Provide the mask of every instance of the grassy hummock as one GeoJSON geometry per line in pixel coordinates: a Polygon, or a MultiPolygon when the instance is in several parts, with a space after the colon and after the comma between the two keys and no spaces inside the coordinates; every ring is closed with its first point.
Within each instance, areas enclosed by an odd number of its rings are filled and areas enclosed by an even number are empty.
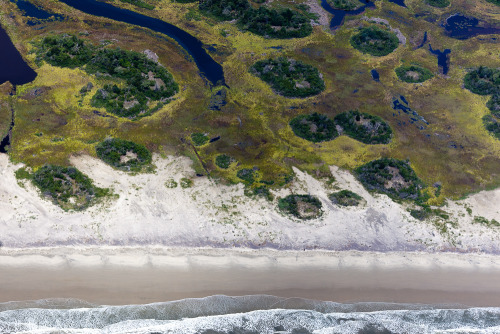
{"type": "Polygon", "coordinates": [[[469,89],[472,92],[479,95],[483,95],[500,94],[500,69],[496,68],[492,68],[481,66],[478,68],[473,70],[466,74],[464,80],[465,88],[469,89]]]}
{"type": "Polygon", "coordinates": [[[308,195],[290,195],[283,198],[279,198],[278,205],[279,210],[286,214],[288,214],[300,219],[305,220],[315,219],[320,217],[323,213],[322,208],[322,204],[318,198],[314,196],[308,195]]]}
{"type": "Polygon", "coordinates": [[[225,154],[220,154],[222,155],[218,155],[215,159],[215,165],[222,169],[228,169],[233,161],[233,160],[230,156],[225,154]]]}
{"type": "Polygon", "coordinates": [[[369,54],[373,56],[384,56],[393,52],[399,46],[399,40],[396,34],[388,30],[375,26],[371,26],[369,27],[361,28],[358,33],[351,37],[350,42],[352,46],[363,53],[369,54]]]}
{"type": "Polygon", "coordinates": [[[431,6],[441,8],[448,7],[450,4],[450,0],[425,0],[426,3],[431,6]]]}
{"type": "Polygon", "coordinates": [[[248,168],[244,168],[237,171],[237,177],[249,184],[253,184],[255,182],[256,176],[257,176],[255,171],[252,169],[248,168]]]}
{"type": "Polygon", "coordinates": [[[82,210],[90,206],[96,199],[107,195],[110,190],[98,188],[94,186],[90,178],[89,178],[74,167],[66,167],[51,165],[45,165],[37,170],[34,174],[32,179],[35,185],[41,190],[42,194],[51,199],[54,204],[58,205],[65,210],[82,210]]]}
{"type": "Polygon", "coordinates": [[[38,57],[55,66],[72,68],[81,67],[90,74],[94,74],[103,80],[104,86],[95,93],[92,98],[92,106],[97,107],[104,107],[106,111],[121,117],[135,119],[149,115],[157,109],[156,107],[177,93],[179,89],[171,74],[159,64],[149,59],[143,54],[138,52],[94,46],[72,35],[63,34],[45,37],[38,45],[38,57]]]}
{"type": "Polygon", "coordinates": [[[192,133],[190,137],[192,142],[195,146],[202,146],[208,142],[209,140],[209,139],[207,135],[203,133],[192,133]]]}
{"type": "Polygon", "coordinates": [[[332,140],[338,136],[338,132],[337,131],[334,122],[329,118],[327,116],[316,113],[308,115],[300,115],[296,117],[290,121],[290,125],[295,135],[299,137],[307,140],[313,142],[320,142],[332,140]]]}
{"type": "Polygon", "coordinates": [[[136,6],[142,8],[150,10],[152,10],[156,7],[154,6],[149,4],[143,1],[139,0],[119,0],[122,2],[128,3],[136,6]]]}
{"type": "Polygon", "coordinates": [[[417,200],[421,195],[421,189],[423,185],[422,181],[418,178],[416,174],[407,162],[390,158],[382,158],[363,165],[355,169],[355,173],[362,184],[369,190],[386,194],[394,199],[410,199],[417,200]]]}
{"type": "Polygon", "coordinates": [[[325,89],[325,85],[320,73],[315,67],[290,58],[279,57],[281,58],[263,60],[256,62],[250,69],[250,71],[272,87],[275,92],[286,97],[298,97],[302,98],[317,95],[325,89]]]}
{"type": "Polygon", "coordinates": [[[342,128],[342,132],[350,137],[366,144],[387,144],[390,142],[392,135],[392,130],[390,127],[382,118],[355,110],[342,113],[338,115],[334,118],[336,124],[342,128]]]}
{"type": "Polygon", "coordinates": [[[140,171],[145,166],[151,163],[152,159],[152,156],[150,152],[145,146],[129,141],[116,138],[111,139],[107,139],[96,146],[96,152],[99,158],[108,164],[118,169],[129,171],[140,171]]]}
{"type": "Polygon", "coordinates": [[[350,11],[358,9],[362,5],[359,1],[355,0],[327,0],[327,2],[332,8],[341,10],[350,11]]]}
{"type": "Polygon", "coordinates": [[[399,79],[405,82],[410,83],[421,83],[426,81],[430,79],[434,76],[431,71],[425,68],[419,66],[413,65],[408,66],[401,66],[395,69],[395,71],[399,79]]]}
{"type": "Polygon", "coordinates": [[[363,200],[363,198],[357,194],[351,191],[347,190],[341,190],[341,191],[330,194],[329,197],[333,204],[336,204],[342,206],[358,206],[363,200]]]}

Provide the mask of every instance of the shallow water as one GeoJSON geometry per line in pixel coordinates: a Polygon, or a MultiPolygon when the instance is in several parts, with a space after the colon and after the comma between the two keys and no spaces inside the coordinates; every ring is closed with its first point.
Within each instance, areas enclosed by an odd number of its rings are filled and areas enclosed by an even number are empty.
{"type": "Polygon", "coordinates": [[[431,45],[429,43],[429,51],[433,54],[437,56],[438,61],[438,65],[442,70],[443,75],[447,75],[449,71],[449,63],[450,61],[449,56],[451,52],[451,49],[446,49],[443,51],[437,49],[433,49],[431,45]]]}
{"type": "Polygon", "coordinates": [[[358,15],[364,12],[366,8],[375,8],[375,3],[369,0],[359,0],[366,5],[364,5],[357,9],[352,11],[348,11],[335,9],[329,5],[326,0],[321,0],[321,4],[324,9],[333,15],[332,19],[330,23],[330,29],[334,30],[341,26],[343,23],[346,15],[358,15]]]}
{"type": "Polygon", "coordinates": [[[500,308],[471,308],[467,309],[452,305],[437,305],[370,303],[343,304],[295,298],[283,298],[261,295],[239,297],[215,296],[199,299],[188,299],[176,301],[142,305],[104,306],[93,305],[82,301],[66,299],[43,300],[31,302],[13,302],[0,304],[0,332],[5,333],[181,333],[209,333],[213,334],[226,333],[340,333],[344,334],[391,333],[466,333],[497,333],[500,329],[500,308]]]}
{"type": "Polygon", "coordinates": [[[41,23],[41,21],[52,20],[62,20],[65,18],[60,15],[48,12],[41,8],[36,6],[30,2],[26,0],[9,0],[13,3],[15,3],[25,16],[30,17],[36,20],[31,19],[27,21],[27,25],[35,25],[41,23]]]}
{"type": "Polygon", "coordinates": [[[496,27],[479,27],[479,19],[472,17],[468,17],[461,14],[456,14],[451,16],[446,20],[445,29],[447,33],[450,37],[463,40],[479,35],[496,34],[500,33],[500,28],[496,27]]]}

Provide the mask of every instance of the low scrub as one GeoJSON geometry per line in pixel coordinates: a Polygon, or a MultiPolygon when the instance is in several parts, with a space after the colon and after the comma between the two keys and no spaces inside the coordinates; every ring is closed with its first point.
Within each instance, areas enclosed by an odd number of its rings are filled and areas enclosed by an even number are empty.
{"type": "Polygon", "coordinates": [[[396,34],[386,29],[381,28],[377,26],[371,26],[369,27],[361,28],[358,33],[351,37],[350,42],[352,46],[363,53],[369,54],[373,56],[384,56],[393,52],[399,46],[399,40],[396,34]]]}
{"type": "Polygon", "coordinates": [[[305,220],[315,219],[320,217],[323,213],[322,208],[322,203],[317,197],[309,195],[291,195],[279,199],[278,203],[278,207],[281,212],[288,214],[300,219],[305,220]]]}
{"type": "Polygon", "coordinates": [[[350,11],[358,9],[362,5],[359,1],[355,0],[327,0],[327,2],[332,8],[341,10],[350,11]]]}
{"type": "Polygon", "coordinates": [[[413,65],[408,66],[402,66],[395,69],[395,71],[399,79],[405,82],[410,83],[421,83],[426,81],[430,79],[434,76],[431,71],[425,68],[419,66],[413,65]]]}
{"type": "Polygon", "coordinates": [[[464,82],[465,88],[469,89],[473,93],[481,95],[487,95],[500,94],[500,69],[481,66],[480,67],[467,73],[464,78],[464,82]]]}
{"type": "Polygon", "coordinates": [[[425,0],[426,3],[431,6],[441,8],[448,7],[450,4],[450,0],[425,0]]]}
{"type": "Polygon", "coordinates": [[[250,71],[272,87],[275,92],[286,97],[298,97],[302,98],[317,95],[325,89],[325,85],[321,75],[315,67],[290,58],[279,57],[281,58],[263,60],[256,62],[250,69],[250,71]]]}
{"type": "Polygon", "coordinates": [[[149,150],[145,146],[129,141],[116,138],[108,139],[100,143],[96,147],[96,152],[99,158],[108,164],[118,169],[129,171],[140,171],[145,166],[150,164],[152,160],[152,156],[149,150]]]}
{"type": "Polygon", "coordinates": [[[252,169],[246,168],[244,168],[237,171],[237,177],[249,184],[253,184],[256,180],[257,174],[256,176],[256,172],[252,169]]]}
{"type": "Polygon", "coordinates": [[[500,140],[500,115],[496,114],[491,114],[483,117],[483,122],[487,131],[489,131],[491,135],[500,140]]]}
{"type": "Polygon", "coordinates": [[[222,169],[228,169],[233,161],[234,161],[231,157],[225,154],[220,154],[222,155],[218,155],[215,159],[215,165],[222,169]]]}
{"type": "Polygon", "coordinates": [[[192,134],[191,135],[191,140],[194,146],[201,146],[207,143],[209,140],[208,136],[203,133],[194,133],[192,134]]]}
{"type": "Polygon", "coordinates": [[[333,204],[339,205],[342,206],[358,206],[364,201],[362,197],[355,193],[351,191],[347,190],[341,190],[341,191],[333,193],[329,195],[329,198],[333,204]]]}
{"type": "Polygon", "coordinates": [[[349,111],[337,115],[334,119],[336,124],[341,128],[343,133],[357,140],[366,144],[387,144],[390,142],[392,135],[392,130],[388,124],[380,117],[357,111],[349,111]]]}
{"type": "Polygon", "coordinates": [[[312,142],[320,142],[332,140],[338,136],[338,133],[335,126],[334,122],[329,118],[327,116],[316,113],[308,115],[300,115],[296,117],[290,121],[290,125],[295,135],[302,138],[312,142]]]}
{"type": "Polygon", "coordinates": [[[368,163],[355,169],[355,173],[362,184],[369,190],[386,194],[394,199],[409,199],[416,200],[421,197],[421,191],[423,184],[416,174],[407,162],[389,158],[382,158],[368,163]]]}

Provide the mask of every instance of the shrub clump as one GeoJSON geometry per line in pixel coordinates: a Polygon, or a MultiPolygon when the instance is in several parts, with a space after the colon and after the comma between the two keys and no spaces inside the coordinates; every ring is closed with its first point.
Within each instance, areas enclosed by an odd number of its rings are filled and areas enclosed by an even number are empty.
{"type": "Polygon", "coordinates": [[[351,191],[347,190],[341,190],[341,191],[333,193],[329,195],[329,199],[335,204],[342,206],[356,206],[360,205],[363,200],[363,198],[357,194],[351,191]]]}
{"type": "Polygon", "coordinates": [[[336,124],[342,129],[341,131],[350,137],[366,144],[387,144],[390,142],[392,135],[392,130],[390,127],[382,118],[355,110],[342,113],[338,115],[334,118],[336,124]]]}
{"type": "Polygon", "coordinates": [[[338,136],[338,132],[333,121],[329,118],[327,116],[316,113],[308,115],[300,115],[296,117],[290,121],[290,125],[295,135],[299,137],[307,140],[313,142],[320,142],[332,140],[338,136]]]}
{"type": "Polygon", "coordinates": [[[65,210],[82,210],[88,207],[98,198],[105,196],[110,192],[106,189],[102,189],[94,186],[90,178],[89,178],[74,167],[64,167],[52,165],[45,165],[37,170],[33,176],[33,183],[41,190],[42,194],[50,198],[54,204],[58,205],[65,210]]]}
{"type": "Polygon", "coordinates": [[[464,80],[465,88],[469,89],[473,93],[481,95],[487,95],[500,94],[500,69],[482,66],[466,74],[464,80]]]}
{"type": "Polygon", "coordinates": [[[421,195],[422,182],[407,162],[389,158],[382,158],[368,163],[355,169],[357,176],[360,181],[368,190],[380,192],[386,194],[394,199],[419,199],[421,195]]]}
{"type": "Polygon", "coordinates": [[[355,0],[327,0],[328,4],[332,6],[335,9],[350,11],[357,9],[362,5],[359,1],[355,0]]]}
{"type": "Polygon", "coordinates": [[[315,219],[320,217],[323,213],[322,208],[322,204],[318,198],[314,196],[308,195],[291,195],[279,199],[278,204],[278,209],[284,213],[289,214],[297,218],[304,220],[315,219]]]}
{"type": "Polygon", "coordinates": [[[395,69],[395,71],[399,79],[405,82],[410,83],[421,83],[426,81],[430,79],[434,76],[431,71],[426,68],[414,65],[408,66],[402,66],[395,69]]]}
{"type": "Polygon", "coordinates": [[[179,89],[171,74],[159,64],[149,59],[143,54],[138,52],[122,50],[118,48],[112,49],[97,47],[71,35],[46,36],[38,45],[38,56],[54,66],[74,68],[82,66],[87,73],[119,82],[106,84],[93,95],[91,102],[94,107],[103,107],[109,112],[121,117],[135,119],[147,116],[156,111],[158,106],[177,93],[179,89]]]}
{"type": "Polygon", "coordinates": [[[399,40],[396,34],[385,29],[375,26],[371,26],[360,29],[358,33],[351,37],[350,42],[353,47],[362,52],[375,56],[384,56],[389,54],[397,48],[399,44],[399,40]]]}
{"type": "Polygon", "coordinates": [[[487,130],[496,138],[500,140],[500,113],[495,113],[497,114],[492,114],[484,116],[483,118],[483,122],[485,126],[486,130],[487,130]]]}
{"type": "Polygon", "coordinates": [[[255,171],[252,169],[246,168],[244,168],[237,171],[237,177],[246,182],[250,184],[251,184],[255,182],[256,175],[257,176],[255,171]]]}
{"type": "Polygon", "coordinates": [[[321,75],[315,67],[290,58],[279,57],[281,58],[262,60],[257,62],[251,67],[250,71],[272,87],[277,93],[287,97],[307,97],[319,94],[325,89],[325,85],[321,75]]]}
{"type": "Polygon", "coordinates": [[[156,7],[154,6],[142,1],[143,0],[119,0],[122,2],[129,3],[138,7],[150,10],[152,10],[156,7]]]}
{"type": "Polygon", "coordinates": [[[118,169],[129,171],[140,171],[145,166],[151,163],[152,159],[152,156],[150,152],[145,146],[129,141],[116,138],[107,139],[96,146],[96,152],[99,158],[108,164],[118,169]]]}
{"type": "Polygon", "coordinates": [[[224,169],[228,169],[233,161],[233,160],[230,156],[225,154],[220,154],[222,155],[218,155],[215,159],[215,163],[219,168],[224,169]]]}
{"type": "Polygon", "coordinates": [[[209,140],[208,136],[203,133],[192,133],[191,135],[191,139],[194,145],[197,146],[201,146],[207,143],[209,140]]]}
{"type": "Polygon", "coordinates": [[[442,8],[446,7],[450,5],[450,0],[425,0],[428,5],[435,7],[442,8]]]}
{"type": "Polygon", "coordinates": [[[500,93],[493,95],[487,103],[487,106],[489,110],[493,113],[498,113],[498,117],[500,117],[500,93]]]}
{"type": "Polygon", "coordinates": [[[500,6],[500,0],[485,0],[496,5],[500,6]]]}

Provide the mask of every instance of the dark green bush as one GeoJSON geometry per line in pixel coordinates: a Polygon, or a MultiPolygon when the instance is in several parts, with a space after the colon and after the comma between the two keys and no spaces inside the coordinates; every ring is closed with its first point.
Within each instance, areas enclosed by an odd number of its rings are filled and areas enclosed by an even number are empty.
{"type": "Polygon", "coordinates": [[[312,142],[320,142],[332,140],[338,136],[338,133],[335,126],[334,122],[329,118],[327,116],[316,113],[308,115],[300,115],[296,117],[290,121],[290,125],[295,135],[304,139],[308,140],[312,142]]]}
{"type": "Polygon", "coordinates": [[[446,7],[450,5],[450,0],[425,0],[427,4],[432,6],[435,7],[442,8],[446,7]]]}
{"type": "Polygon", "coordinates": [[[322,214],[322,204],[318,198],[314,196],[308,195],[290,195],[284,198],[280,198],[278,202],[278,206],[279,210],[286,214],[289,214],[303,220],[314,219],[319,218],[322,214]]]}
{"type": "Polygon", "coordinates": [[[359,1],[355,0],[327,0],[328,4],[330,4],[333,8],[343,10],[349,11],[354,10],[360,7],[361,3],[359,1]]]}
{"type": "Polygon", "coordinates": [[[250,9],[250,3],[246,0],[201,0],[199,3],[199,9],[205,14],[216,18],[223,21],[236,19],[240,17],[247,11],[250,9]]]}
{"type": "Polygon", "coordinates": [[[148,149],[144,146],[133,142],[115,138],[111,139],[108,139],[100,143],[96,147],[96,152],[99,158],[108,164],[119,169],[129,171],[139,171],[146,165],[151,164],[152,156],[148,149]]]}
{"type": "Polygon", "coordinates": [[[255,182],[256,174],[254,170],[253,169],[245,168],[244,169],[240,169],[237,173],[237,177],[246,182],[250,184],[254,183],[255,182]]]}
{"type": "Polygon", "coordinates": [[[125,85],[121,86],[108,84],[98,90],[92,98],[92,105],[96,107],[103,107],[109,112],[119,116],[134,119],[147,116],[156,110],[148,106],[153,102],[166,100],[178,92],[178,84],[174,81],[172,76],[164,67],[149,59],[142,53],[118,49],[108,49],[91,45],[71,35],[46,36],[38,46],[38,53],[41,58],[54,66],[67,67],[84,67],[85,71],[96,76],[107,76],[125,81],[125,85]]]}
{"type": "Polygon", "coordinates": [[[220,168],[224,169],[228,169],[230,167],[231,163],[233,160],[231,157],[225,154],[220,154],[222,155],[218,155],[215,160],[215,164],[220,168]]]}
{"type": "Polygon", "coordinates": [[[397,48],[399,44],[399,40],[396,34],[392,32],[377,26],[371,26],[360,29],[358,33],[351,37],[350,42],[352,46],[362,52],[375,56],[384,56],[389,54],[397,48]]]}
{"type": "Polygon", "coordinates": [[[194,145],[197,146],[201,146],[207,143],[209,140],[208,136],[202,133],[192,133],[191,135],[191,139],[194,145]]]}
{"type": "Polygon", "coordinates": [[[18,169],[15,172],[15,176],[17,180],[27,180],[32,179],[32,175],[26,170],[27,169],[23,167],[18,169]]]}
{"type": "Polygon", "coordinates": [[[319,72],[315,67],[293,59],[281,57],[280,58],[263,60],[256,62],[250,69],[251,72],[259,77],[265,82],[269,84],[277,93],[287,97],[306,97],[316,95],[323,91],[326,88],[319,72]]]}
{"type": "Polygon", "coordinates": [[[500,117],[500,93],[493,95],[487,103],[487,106],[492,113],[498,113],[498,116],[496,117],[500,117]]]}
{"type": "Polygon", "coordinates": [[[334,119],[336,124],[340,126],[345,134],[353,138],[366,144],[387,144],[390,142],[392,135],[392,130],[388,124],[380,117],[361,112],[357,111],[350,111],[339,114],[334,119]]]}
{"type": "Polygon", "coordinates": [[[360,181],[368,190],[380,192],[388,195],[394,199],[412,199],[417,200],[421,195],[422,182],[417,176],[407,162],[389,158],[382,158],[368,163],[355,169],[355,173],[360,181]]]}
{"type": "Polygon", "coordinates": [[[66,210],[71,209],[78,210],[82,210],[90,206],[95,199],[102,197],[108,194],[108,190],[95,187],[89,178],[74,167],[65,167],[50,165],[45,165],[36,171],[33,176],[33,182],[42,192],[46,196],[50,198],[55,204],[60,206],[66,210]]]}
{"type": "Polygon", "coordinates": [[[485,0],[496,5],[500,6],[500,0],[485,0]]]}
{"type": "Polygon", "coordinates": [[[342,206],[358,206],[363,200],[363,198],[357,194],[351,191],[347,190],[341,190],[341,191],[333,193],[329,195],[329,199],[335,204],[342,206]]]}
{"type": "Polygon", "coordinates": [[[487,131],[488,131],[495,137],[500,140],[500,115],[496,115],[492,114],[491,115],[487,115],[483,117],[483,122],[487,131]]]}
{"type": "Polygon", "coordinates": [[[432,78],[434,76],[431,71],[425,68],[419,66],[413,65],[408,66],[402,66],[395,69],[395,71],[399,79],[405,82],[412,83],[420,83],[432,78]]]}
{"type": "Polygon", "coordinates": [[[484,66],[480,66],[480,67],[466,74],[464,80],[465,88],[469,89],[473,93],[481,95],[500,94],[500,69],[494,68],[489,68],[484,66]]]}

